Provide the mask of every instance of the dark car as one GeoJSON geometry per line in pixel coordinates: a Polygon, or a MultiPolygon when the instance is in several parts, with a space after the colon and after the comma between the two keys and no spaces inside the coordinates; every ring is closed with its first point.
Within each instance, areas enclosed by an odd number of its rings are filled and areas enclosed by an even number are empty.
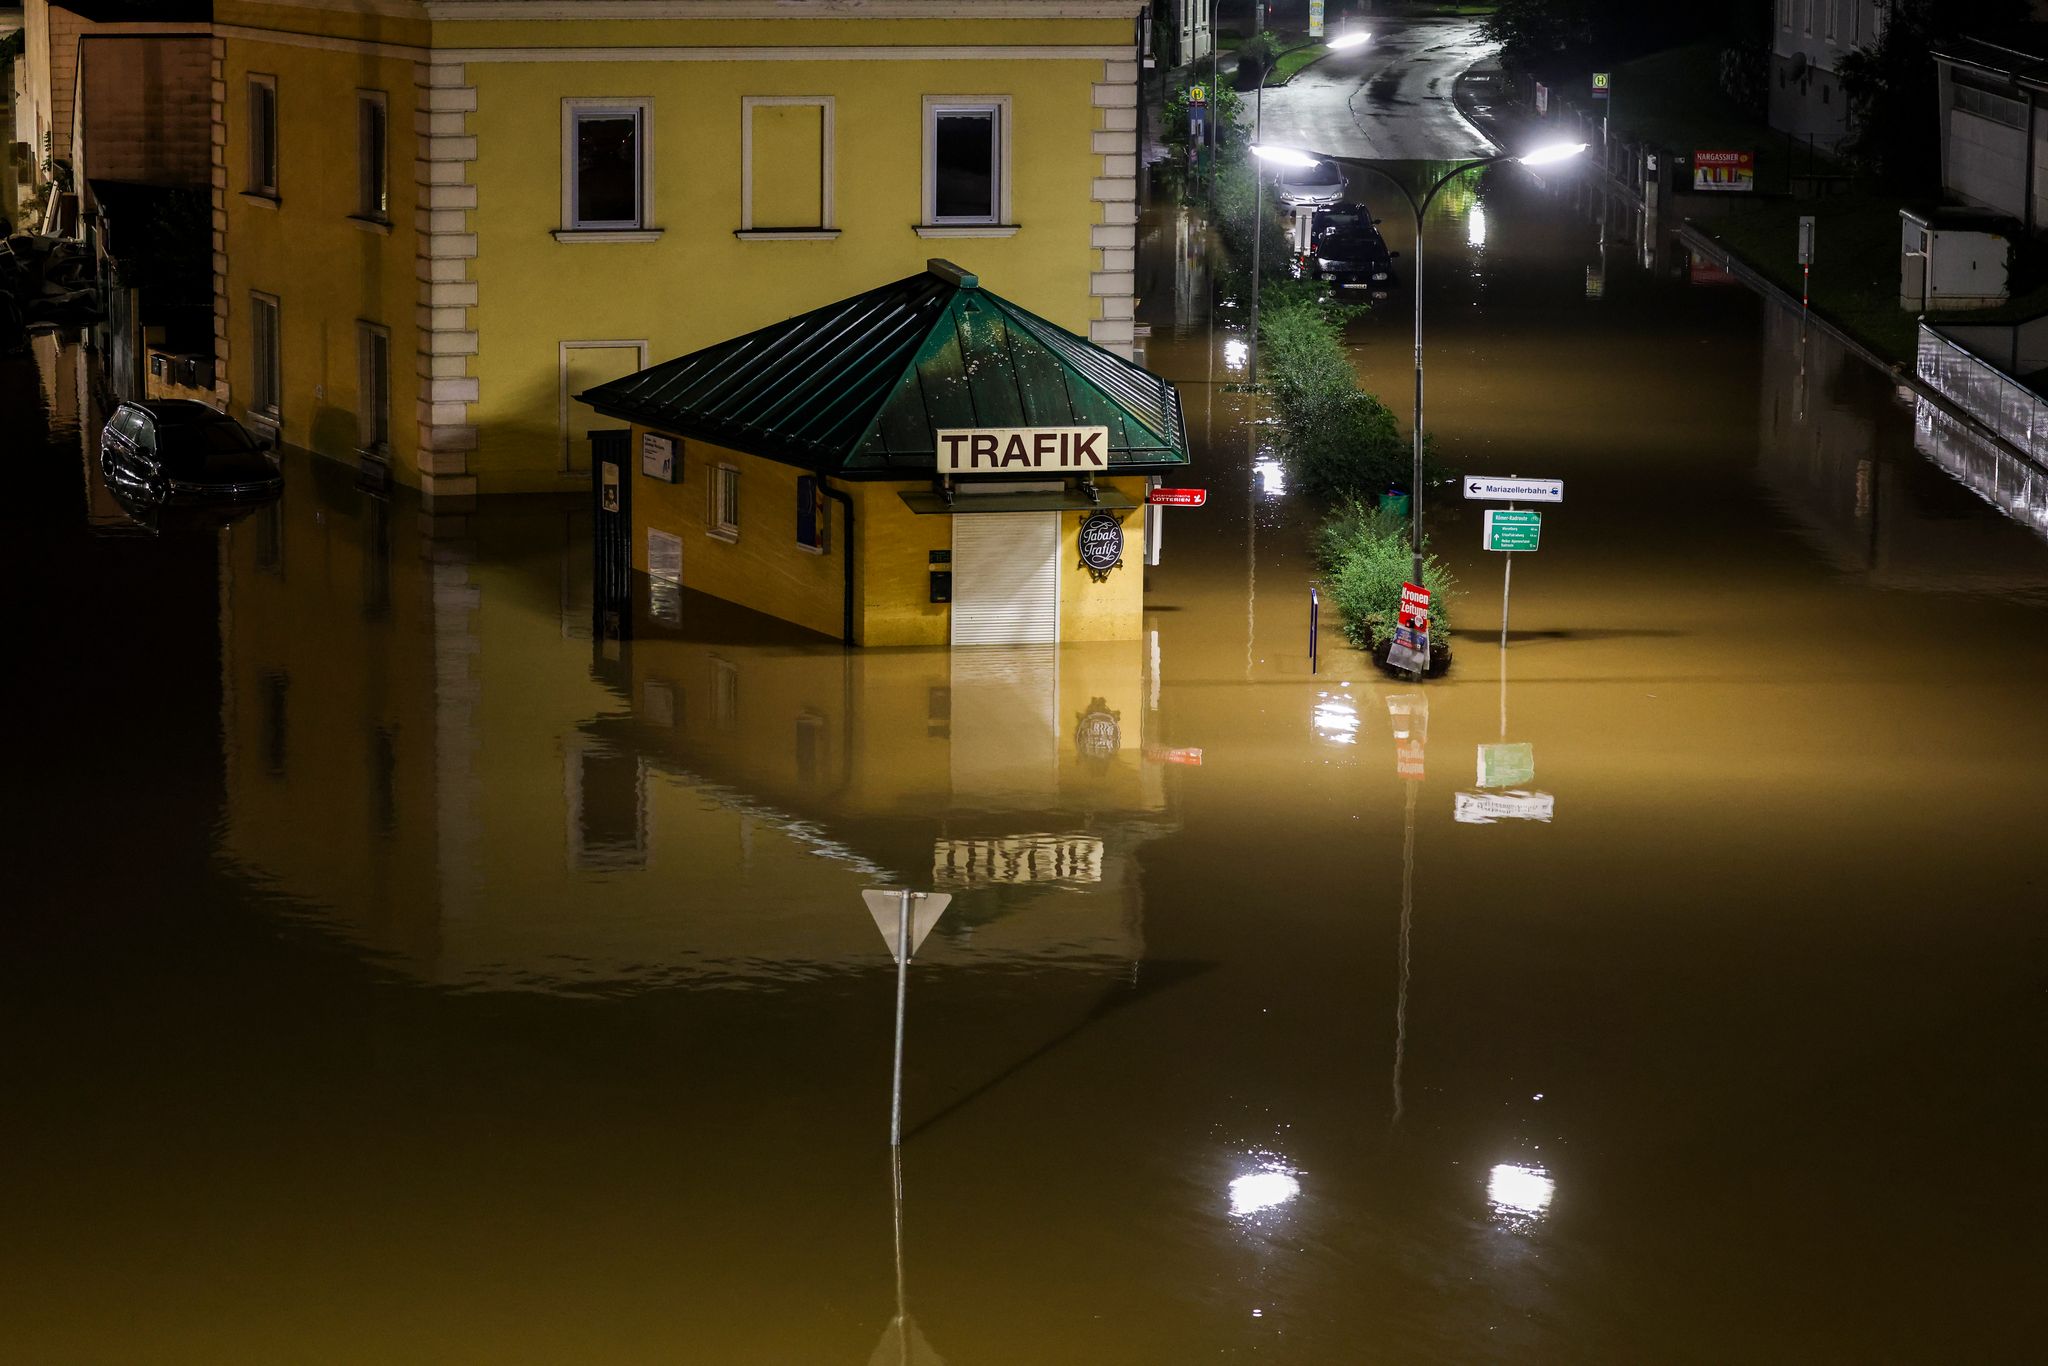
{"type": "Polygon", "coordinates": [[[104,425],[101,440],[101,468],[110,488],[126,502],[185,503],[259,499],[277,495],[284,485],[280,469],[268,452],[269,441],[256,437],[235,420],[199,402],[188,400],[158,400],[122,403],[104,425]]]}
{"type": "Polygon", "coordinates": [[[1395,283],[1393,268],[1394,253],[1389,251],[1368,208],[1357,204],[1339,204],[1314,211],[1308,249],[1299,260],[1296,273],[1303,278],[1321,279],[1341,289],[1355,288],[1376,292],[1389,291],[1395,283]]]}

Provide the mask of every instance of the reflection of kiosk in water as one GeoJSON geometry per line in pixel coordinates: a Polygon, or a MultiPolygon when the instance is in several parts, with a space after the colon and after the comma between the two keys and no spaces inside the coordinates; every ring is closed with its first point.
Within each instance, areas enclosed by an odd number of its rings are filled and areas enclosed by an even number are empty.
{"type": "Polygon", "coordinates": [[[1143,758],[1150,717],[1145,657],[1137,641],[969,651],[848,652],[696,594],[688,595],[695,636],[656,639],[645,599],[636,640],[590,642],[590,550],[556,504],[514,502],[476,514],[461,541],[414,541],[406,506],[360,496],[342,467],[313,465],[282,501],[223,533],[220,613],[226,798],[222,857],[404,973],[447,984],[564,990],[837,970],[876,958],[859,889],[881,884],[943,887],[959,899],[926,952],[1002,955],[1005,961],[1127,962],[1139,956],[1138,847],[1164,829],[1164,768],[1143,758]]]}

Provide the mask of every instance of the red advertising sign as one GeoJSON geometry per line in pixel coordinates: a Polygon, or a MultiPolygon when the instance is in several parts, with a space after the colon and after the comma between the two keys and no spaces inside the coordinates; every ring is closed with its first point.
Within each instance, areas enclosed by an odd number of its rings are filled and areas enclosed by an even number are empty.
{"type": "Polygon", "coordinates": [[[1167,748],[1156,746],[1148,746],[1144,752],[1144,758],[1149,762],[1161,764],[1174,764],[1188,766],[1201,766],[1203,762],[1203,750],[1199,747],[1167,748]]]}
{"type": "Polygon", "coordinates": [[[1697,150],[1693,153],[1694,191],[1753,191],[1755,178],[1754,153],[1747,151],[1719,150],[1697,150]]]}
{"type": "Polygon", "coordinates": [[[1182,507],[1203,507],[1206,502],[1206,489],[1199,489],[1162,487],[1148,490],[1147,501],[1151,505],[1182,507]]]}
{"type": "Polygon", "coordinates": [[[1424,742],[1419,738],[1396,740],[1395,750],[1397,775],[1401,778],[1419,780],[1425,778],[1425,765],[1424,742]]]}
{"type": "Polygon", "coordinates": [[[1394,640],[1389,653],[1389,661],[1395,668],[1426,670],[1430,657],[1429,624],[1430,596],[1426,589],[1411,583],[1403,583],[1394,640]]]}

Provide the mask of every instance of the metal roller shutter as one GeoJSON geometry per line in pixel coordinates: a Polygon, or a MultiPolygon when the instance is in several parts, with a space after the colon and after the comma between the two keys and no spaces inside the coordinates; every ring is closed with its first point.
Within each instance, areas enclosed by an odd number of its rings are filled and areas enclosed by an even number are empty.
{"type": "Polygon", "coordinates": [[[954,646],[996,644],[1053,644],[1058,642],[1058,581],[1059,513],[956,513],[952,518],[953,601],[951,607],[951,642],[954,646]]]}

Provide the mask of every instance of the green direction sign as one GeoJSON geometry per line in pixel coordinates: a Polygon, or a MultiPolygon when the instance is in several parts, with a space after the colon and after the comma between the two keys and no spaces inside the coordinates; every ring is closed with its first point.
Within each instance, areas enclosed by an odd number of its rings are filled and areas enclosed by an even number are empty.
{"type": "Polygon", "coordinates": [[[1532,743],[1521,742],[1481,744],[1477,748],[1477,786],[1484,788],[1523,788],[1534,780],[1535,768],[1532,743]]]}
{"type": "Polygon", "coordinates": [[[1510,510],[1487,510],[1484,515],[1486,548],[1490,551],[1513,552],[1534,552],[1539,548],[1541,513],[1536,511],[1510,510]]]}

